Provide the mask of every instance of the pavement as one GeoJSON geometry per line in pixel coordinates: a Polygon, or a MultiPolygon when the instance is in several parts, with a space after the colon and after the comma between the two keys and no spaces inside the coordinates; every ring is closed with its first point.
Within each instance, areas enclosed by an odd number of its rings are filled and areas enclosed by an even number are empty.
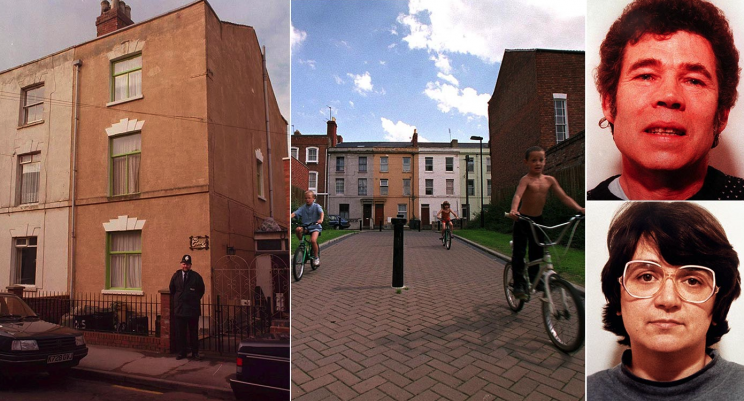
{"type": "Polygon", "coordinates": [[[188,359],[176,360],[175,355],[153,353],[131,349],[88,345],[89,353],[73,371],[73,375],[82,378],[108,381],[113,383],[152,387],[167,390],[202,394],[212,399],[235,400],[233,393],[228,380],[236,371],[235,359],[205,357],[202,361],[188,359]]]}
{"type": "Polygon", "coordinates": [[[512,313],[505,301],[502,279],[504,260],[458,240],[453,241],[451,251],[442,247],[438,234],[430,231],[404,231],[404,279],[407,289],[398,292],[392,287],[393,231],[368,231],[346,237],[323,250],[319,270],[306,271],[301,281],[292,283],[292,399],[297,400],[407,400],[552,400],[584,400],[584,348],[570,355],[557,350],[550,341],[543,326],[540,302],[528,302],[520,313],[512,313]]]}

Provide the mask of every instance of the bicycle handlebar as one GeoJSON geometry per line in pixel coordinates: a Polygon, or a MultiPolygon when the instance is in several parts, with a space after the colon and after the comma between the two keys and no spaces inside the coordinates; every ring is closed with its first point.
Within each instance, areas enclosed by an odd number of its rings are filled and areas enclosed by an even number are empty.
{"type": "MultiPolygon", "coordinates": [[[[559,243],[569,227],[573,224],[574,228],[571,233],[567,247],[570,246],[575,230],[579,222],[586,217],[582,214],[578,214],[573,216],[566,222],[553,226],[547,226],[538,224],[528,217],[521,215],[517,215],[519,220],[527,221],[530,225],[530,228],[534,239],[537,244],[542,247],[546,247],[553,246],[559,243]],[[545,230],[552,230],[563,227],[564,227],[558,236],[555,241],[551,241],[545,230]],[[549,241],[543,242],[539,241],[535,227],[542,231],[545,237],[549,241]]],[[[504,212],[505,217],[510,218],[511,214],[508,212],[504,212]]]]}

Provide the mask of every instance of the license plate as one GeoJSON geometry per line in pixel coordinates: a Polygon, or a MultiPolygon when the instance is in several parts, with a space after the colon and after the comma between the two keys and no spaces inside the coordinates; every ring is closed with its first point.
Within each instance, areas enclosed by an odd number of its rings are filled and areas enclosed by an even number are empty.
{"type": "Polygon", "coordinates": [[[51,364],[52,363],[57,363],[67,361],[69,361],[73,359],[73,353],[64,353],[66,354],[50,355],[47,360],[47,363],[51,364]]]}

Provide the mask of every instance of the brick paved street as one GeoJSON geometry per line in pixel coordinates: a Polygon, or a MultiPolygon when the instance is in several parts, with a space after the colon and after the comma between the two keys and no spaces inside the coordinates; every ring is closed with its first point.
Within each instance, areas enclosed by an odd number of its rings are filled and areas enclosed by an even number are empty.
{"type": "Polygon", "coordinates": [[[576,400],[584,398],[584,348],[573,355],[567,355],[554,348],[543,327],[539,302],[532,300],[518,315],[510,312],[504,297],[502,281],[503,263],[498,260],[459,241],[453,240],[452,249],[447,251],[438,240],[438,233],[405,231],[405,285],[410,288],[398,295],[392,287],[392,253],[393,233],[371,231],[354,235],[322,250],[321,267],[315,271],[307,269],[301,281],[292,283],[292,389],[292,398],[298,400],[375,400],[379,399],[450,400],[576,400]]]}

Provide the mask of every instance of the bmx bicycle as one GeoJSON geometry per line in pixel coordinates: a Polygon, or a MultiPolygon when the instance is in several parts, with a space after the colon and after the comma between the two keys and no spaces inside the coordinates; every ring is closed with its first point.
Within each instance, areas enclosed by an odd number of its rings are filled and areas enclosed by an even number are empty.
{"type": "Polygon", "coordinates": [[[583,344],[585,335],[584,328],[584,317],[585,313],[584,302],[578,290],[571,284],[554,271],[552,259],[549,248],[558,244],[570,227],[571,232],[566,248],[568,249],[579,222],[584,219],[584,215],[575,215],[568,221],[552,227],[537,224],[527,217],[518,216],[520,220],[527,221],[530,225],[530,230],[534,239],[543,250],[543,258],[525,263],[525,282],[529,283],[528,300],[520,300],[513,294],[514,284],[512,262],[506,263],[504,270],[504,288],[507,302],[511,310],[519,312],[532,295],[538,293],[538,285],[542,279],[543,287],[543,295],[540,299],[542,303],[543,322],[549,338],[558,349],[568,353],[578,350],[583,344]],[[527,272],[529,267],[539,265],[540,269],[532,282],[528,279],[527,272]],[[551,241],[546,231],[550,231],[562,228],[555,241],[551,241]],[[540,241],[538,235],[538,229],[544,236],[544,240],[540,241]]]}
{"type": "MultiPolygon", "coordinates": [[[[312,255],[312,244],[309,239],[308,227],[314,225],[315,223],[300,225],[301,224],[296,225],[303,228],[303,234],[297,249],[296,250],[292,262],[292,271],[295,281],[300,281],[303,275],[306,263],[309,262],[311,269],[316,270],[320,265],[320,263],[316,264],[313,260],[312,255]]],[[[320,247],[318,247],[318,259],[320,255],[320,247]]],[[[320,232],[319,237],[323,234],[320,232]]]]}
{"type": "Polygon", "coordinates": [[[445,224],[445,228],[444,232],[442,236],[442,245],[446,247],[447,251],[451,248],[452,236],[452,230],[449,224],[442,221],[442,224],[445,224]]]}

